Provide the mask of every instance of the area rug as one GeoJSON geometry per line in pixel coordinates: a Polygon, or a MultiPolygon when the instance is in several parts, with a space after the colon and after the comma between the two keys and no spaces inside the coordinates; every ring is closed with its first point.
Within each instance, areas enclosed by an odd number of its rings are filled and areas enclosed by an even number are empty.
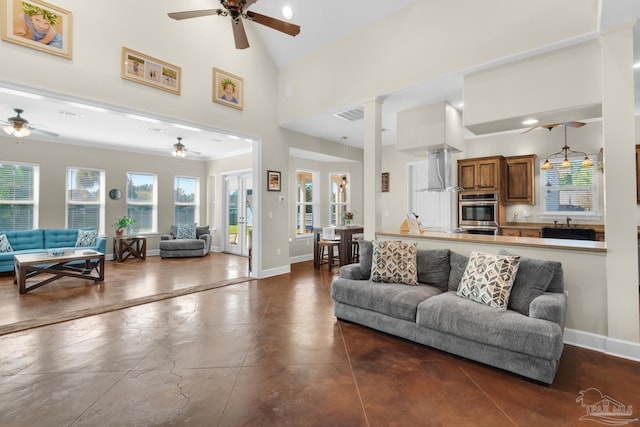
{"type": "Polygon", "coordinates": [[[246,277],[234,278],[207,284],[202,284],[161,293],[94,307],[40,317],[35,319],[31,319],[0,326],[0,336],[3,335],[63,322],[123,309],[134,306],[163,300],[203,291],[237,284],[255,280],[254,278],[246,277]]]}

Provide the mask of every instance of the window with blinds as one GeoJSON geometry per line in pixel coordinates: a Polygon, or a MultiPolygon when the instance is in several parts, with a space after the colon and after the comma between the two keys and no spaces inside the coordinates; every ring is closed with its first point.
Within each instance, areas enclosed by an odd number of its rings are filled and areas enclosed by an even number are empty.
{"type": "Polygon", "coordinates": [[[193,177],[184,177],[176,176],[174,184],[174,216],[175,224],[179,224],[196,223],[199,215],[198,179],[193,177]]]}
{"type": "Polygon", "coordinates": [[[135,219],[137,223],[130,227],[131,232],[136,233],[157,232],[157,175],[153,174],[135,173],[129,172],[127,176],[126,200],[127,204],[127,215],[135,219]]]}
{"type": "Polygon", "coordinates": [[[38,227],[39,173],[39,166],[34,165],[11,163],[0,163],[0,230],[10,231],[17,230],[29,230],[38,227]]]}
{"type": "Polygon", "coordinates": [[[66,220],[67,228],[93,228],[104,234],[105,198],[105,172],[102,170],[79,168],[67,168],[66,205],[66,220]]]}
{"type": "Polygon", "coordinates": [[[544,202],[543,214],[558,215],[596,215],[597,205],[598,183],[595,166],[587,167],[582,167],[583,157],[570,157],[571,167],[564,169],[559,167],[564,159],[549,159],[554,168],[540,171],[542,198],[544,202]]]}

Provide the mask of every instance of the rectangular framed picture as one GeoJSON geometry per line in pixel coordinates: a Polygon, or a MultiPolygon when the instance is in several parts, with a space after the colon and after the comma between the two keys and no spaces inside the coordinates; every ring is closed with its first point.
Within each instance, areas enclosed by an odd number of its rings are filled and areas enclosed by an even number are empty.
{"type": "Polygon", "coordinates": [[[273,171],[269,170],[270,171],[267,171],[268,178],[267,176],[268,186],[268,191],[281,191],[281,172],[277,171],[273,171]]]}
{"type": "Polygon", "coordinates": [[[213,101],[217,103],[241,110],[243,110],[244,104],[244,79],[240,77],[219,69],[217,68],[213,68],[213,101]]]}
{"type": "Polygon", "coordinates": [[[381,191],[384,192],[389,192],[390,187],[389,174],[388,172],[385,172],[381,174],[381,191]]]}
{"type": "Polygon", "coordinates": [[[0,36],[2,40],[14,43],[70,59],[72,58],[72,15],[70,11],[39,0],[0,0],[0,6],[2,19],[0,36]]]}
{"type": "Polygon", "coordinates": [[[121,71],[121,78],[132,81],[180,95],[181,91],[181,67],[168,63],[125,47],[122,48],[121,71]]]}

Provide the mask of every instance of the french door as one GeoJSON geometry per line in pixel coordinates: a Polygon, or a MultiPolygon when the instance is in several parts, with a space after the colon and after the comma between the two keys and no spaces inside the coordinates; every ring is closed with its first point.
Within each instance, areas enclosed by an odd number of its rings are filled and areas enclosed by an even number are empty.
{"type": "Polygon", "coordinates": [[[248,256],[251,243],[253,224],[253,200],[252,177],[251,172],[243,172],[225,175],[224,180],[225,205],[224,250],[225,252],[237,255],[248,256]]]}

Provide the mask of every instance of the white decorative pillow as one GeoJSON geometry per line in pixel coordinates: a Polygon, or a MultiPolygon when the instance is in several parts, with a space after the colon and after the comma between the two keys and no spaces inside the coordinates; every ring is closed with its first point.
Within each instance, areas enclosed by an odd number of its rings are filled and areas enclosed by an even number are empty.
{"type": "Polygon", "coordinates": [[[0,234],[0,253],[9,252],[13,251],[13,250],[6,235],[7,234],[0,234]]]}
{"type": "Polygon", "coordinates": [[[195,222],[190,224],[178,224],[177,227],[177,234],[176,238],[179,239],[195,239],[196,237],[196,226],[195,222]]]}
{"type": "Polygon", "coordinates": [[[409,285],[417,285],[417,243],[412,244],[399,241],[373,241],[373,246],[371,270],[371,280],[375,282],[398,283],[409,285]]]}
{"type": "Polygon", "coordinates": [[[78,230],[78,234],[77,239],[75,246],[78,247],[91,247],[96,245],[98,234],[97,230],[78,230]]]}
{"type": "Polygon", "coordinates": [[[520,256],[495,255],[476,251],[472,252],[457,291],[458,296],[502,310],[506,310],[509,298],[519,266],[520,260],[520,256]]]}

